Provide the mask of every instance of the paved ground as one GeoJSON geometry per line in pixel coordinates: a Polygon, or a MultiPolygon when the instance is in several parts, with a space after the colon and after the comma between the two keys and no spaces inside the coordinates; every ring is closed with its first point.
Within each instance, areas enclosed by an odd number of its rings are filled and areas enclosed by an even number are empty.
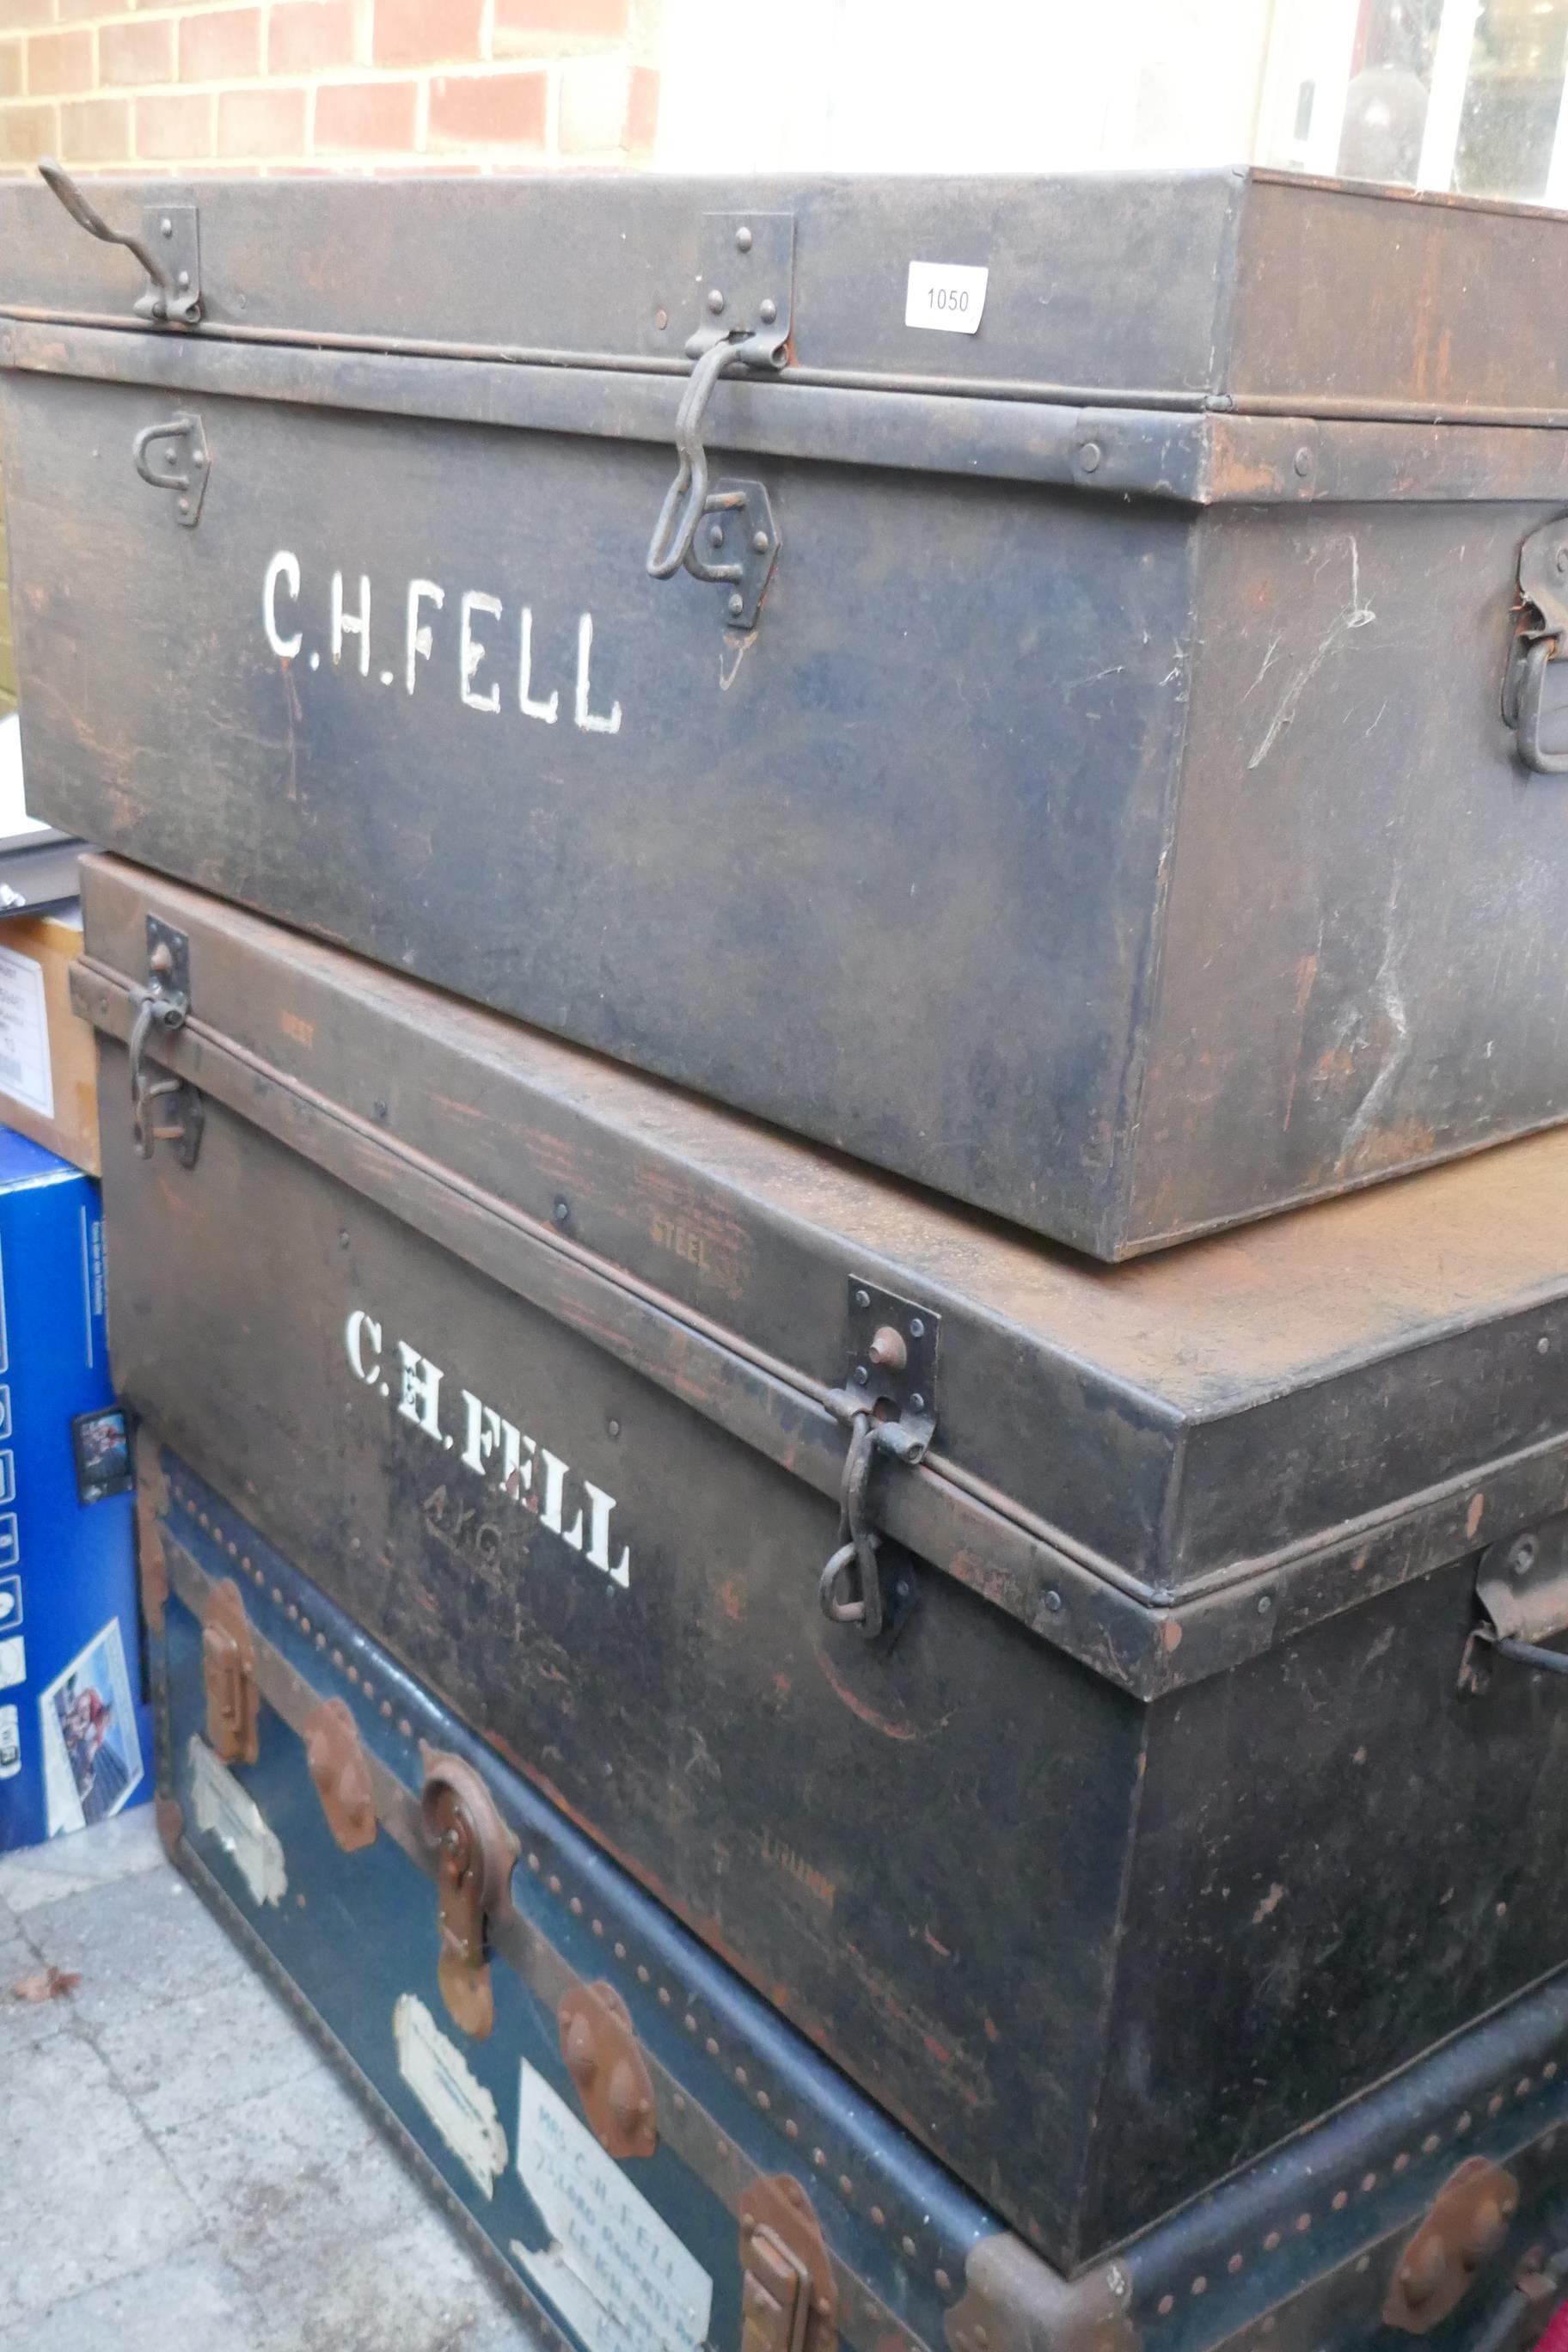
{"type": "Polygon", "coordinates": [[[77,2352],[92,2344],[127,2352],[529,2352],[531,2334],[490,2286],[280,2005],[247,1970],[235,1948],[163,1857],[148,1807],[0,1864],[0,2352],[77,2352]],[[72,1994],[37,2006],[16,2000],[11,1988],[51,1965],[81,1974],[72,1994]]]}

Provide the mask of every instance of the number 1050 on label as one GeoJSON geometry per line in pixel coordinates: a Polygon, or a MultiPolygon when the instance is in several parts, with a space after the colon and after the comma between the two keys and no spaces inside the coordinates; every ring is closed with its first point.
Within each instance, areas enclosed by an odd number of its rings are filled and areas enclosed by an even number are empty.
{"type": "Polygon", "coordinates": [[[985,299],[989,269],[985,267],[913,261],[910,262],[904,322],[910,327],[972,334],[979,329],[985,299]]]}

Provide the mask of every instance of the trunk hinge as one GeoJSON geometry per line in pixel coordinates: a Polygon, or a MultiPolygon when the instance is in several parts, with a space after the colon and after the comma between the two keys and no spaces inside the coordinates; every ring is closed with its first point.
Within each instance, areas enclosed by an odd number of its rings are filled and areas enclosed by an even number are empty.
{"type": "Polygon", "coordinates": [[[354,1717],[345,1699],[335,1696],[323,1701],[304,1719],[303,1735],[307,1763],[332,1836],[342,1850],[353,1853],[374,1844],[377,1832],[377,1818],[369,1769],[354,1717]]]}
{"type": "Polygon", "coordinates": [[[1406,2333],[1426,2333],[1447,2318],[1468,2291],[1480,2269],[1502,2248],[1519,2202],[1518,2183],[1510,2174],[1479,2156],[1462,2162],[1438,2191],[1425,2220],[1401,2252],[1383,2310],[1384,2324],[1406,2333]]]}
{"type": "Polygon", "coordinates": [[[613,1985],[604,1980],[571,1988],[559,2003],[557,2018],[563,2058],[577,2087],[590,2126],[606,2152],[618,2161],[654,2154],[658,2142],[653,2084],[626,2005],[613,1985]]]}
{"type": "Polygon", "coordinates": [[[111,228],[58,163],[46,157],[37,167],[47,185],[77,224],[100,241],[122,246],[141,262],[150,282],[134,305],[136,315],[155,323],[195,326],[202,317],[198,209],[188,203],[144,205],[140,233],[111,228]]]}
{"type": "Polygon", "coordinates": [[[934,1434],[937,1407],[937,1364],[941,1316],[857,1276],[848,1284],[847,1376],[842,1388],[830,1391],[826,1402],[850,1429],[840,1493],[840,1526],[837,1544],[821,1574],[818,1595],[824,1612],[833,1622],[853,1624],[864,1639],[895,1638],[914,1603],[914,1583],[907,1570],[889,1576],[878,1561],[882,1537],[868,1524],[868,1491],[875,1461],[879,1453],[909,1466],[921,1462],[934,1434]]]}
{"type": "Polygon", "coordinates": [[[1493,1544],[1482,1552],[1477,1571],[1475,1595],[1480,1616],[1466,1642],[1458,1682],[1462,1694],[1479,1695],[1490,1685],[1490,1659],[1496,1656],[1561,1675],[1568,1675],[1568,1654],[1545,1645],[1568,1632],[1568,1517],[1565,1513],[1542,1523],[1540,1528],[1493,1544]]]}
{"type": "Polygon", "coordinates": [[[792,323],[795,215],[788,213],[705,214],[701,220],[700,286],[703,317],[685,348],[694,365],[678,406],[675,431],[679,469],[664,501],[647,558],[647,572],[657,581],[668,579],[683,567],[700,581],[725,587],[724,627],[739,633],[753,629],[777,560],[780,540],[767,493],[760,480],[726,478],[710,484],[704,436],[708,407],[719,377],[731,365],[772,373],[784,366],[792,323]],[[700,533],[709,552],[698,553],[700,533]]]}
{"type": "Polygon", "coordinates": [[[445,2004],[459,2028],[478,2040],[487,2037],[494,2026],[494,2004],[488,1954],[487,1922],[510,1906],[510,1875],[521,1851],[518,1840],[501,1819],[480,1775],[462,1759],[420,1743],[426,1775],[421,1799],[421,1826],[437,1867],[440,1946],[437,1977],[445,2004]]]}
{"type": "Polygon", "coordinates": [[[203,1612],[203,1666],[206,1702],[206,1738],[215,1755],[225,1765],[257,1763],[258,1756],[258,1709],[254,1643],[239,1589],[231,1578],[213,1584],[203,1612]]]}
{"type": "Polygon", "coordinates": [[[741,2352],[835,2352],[838,2343],[837,2281],[820,2225],[801,2183],[788,2175],[757,2178],[744,2191],[740,2217],[742,2282],[742,2330],[741,2352]]]}
{"type": "Polygon", "coordinates": [[[180,1166],[193,1168],[199,1153],[205,1116],[201,1097],[195,1087],[148,1059],[149,1048],[155,1035],[170,1035],[184,1025],[191,1007],[188,935],[152,915],[146,917],[148,981],[132,985],[131,992],[136,1009],[129,1043],[129,1058],[133,1144],[140,1158],[150,1159],[158,1141],[169,1143],[180,1166]]]}

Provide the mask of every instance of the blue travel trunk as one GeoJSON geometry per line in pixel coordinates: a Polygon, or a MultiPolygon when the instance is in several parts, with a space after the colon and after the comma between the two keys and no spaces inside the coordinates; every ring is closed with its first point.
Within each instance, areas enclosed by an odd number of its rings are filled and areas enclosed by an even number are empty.
{"type": "Polygon", "coordinates": [[[1568,2277],[1568,1986],[1553,1979],[1155,2227],[1065,2277],[1005,2227],[554,1807],[479,1742],[173,1454],[142,1450],[142,1582],[155,1671],[161,1831],[174,1860],[355,2088],[390,2138],[534,2322],[533,2340],[577,2352],[1327,2352],[1427,2335],[1439,2352],[1495,2352],[1531,2342],[1568,2277]]]}
{"type": "Polygon", "coordinates": [[[107,1355],[101,1212],[97,1182],[33,1141],[0,1129],[0,1850],[26,1846],[105,1818],[152,1794],[151,1716],[144,1695],[136,1601],[132,1479],[123,1418],[114,1406],[107,1355]]]}

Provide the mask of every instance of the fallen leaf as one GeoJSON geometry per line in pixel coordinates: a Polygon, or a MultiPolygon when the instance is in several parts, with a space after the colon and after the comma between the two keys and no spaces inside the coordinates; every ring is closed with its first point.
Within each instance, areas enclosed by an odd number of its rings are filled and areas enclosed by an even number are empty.
{"type": "Polygon", "coordinates": [[[82,1981],[79,1973],[62,1969],[51,1965],[45,1969],[23,1979],[12,1988],[13,1998],[27,2002],[40,2003],[67,1996],[82,1981]]]}

